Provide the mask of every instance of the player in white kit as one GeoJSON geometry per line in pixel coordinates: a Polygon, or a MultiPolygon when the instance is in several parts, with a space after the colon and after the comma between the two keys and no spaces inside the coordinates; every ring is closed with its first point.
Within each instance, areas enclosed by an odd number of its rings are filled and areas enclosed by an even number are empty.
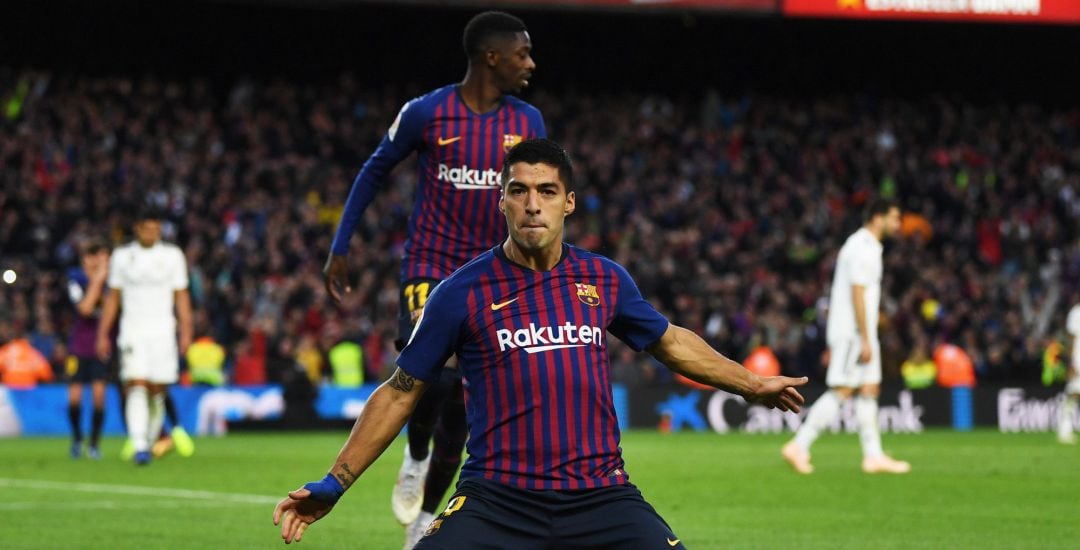
{"type": "Polygon", "coordinates": [[[864,226],[850,236],[842,247],[837,258],[830,298],[827,328],[827,342],[830,351],[826,382],[829,388],[813,405],[794,439],[783,447],[782,456],[796,472],[806,474],[813,472],[809,450],[814,441],[835,419],[843,402],[855,396],[855,409],[863,455],[862,470],[868,473],[908,473],[911,464],[890,458],[882,450],[878,417],[878,399],[882,374],[880,346],[877,330],[881,292],[883,239],[891,237],[899,231],[901,218],[900,209],[895,202],[877,199],[868,204],[864,226]]]}
{"type": "Polygon", "coordinates": [[[98,331],[97,348],[99,356],[106,359],[111,353],[110,331],[120,311],[120,322],[117,343],[120,353],[120,377],[125,386],[126,417],[129,434],[135,449],[135,464],[149,464],[151,443],[163,427],[165,387],[178,381],[179,354],[184,353],[192,340],[192,319],[186,260],[180,249],[172,244],[161,242],[161,214],[150,209],[139,212],[134,228],[136,240],[115,250],[110,260],[108,284],[111,290],[106,299],[98,331]]]}
{"type": "Polygon", "coordinates": [[[1071,350],[1067,384],[1065,392],[1065,398],[1059,411],[1058,440],[1065,444],[1074,444],[1078,441],[1075,432],[1075,412],[1080,399],[1080,300],[1077,300],[1067,316],[1066,329],[1071,336],[1071,350]]]}

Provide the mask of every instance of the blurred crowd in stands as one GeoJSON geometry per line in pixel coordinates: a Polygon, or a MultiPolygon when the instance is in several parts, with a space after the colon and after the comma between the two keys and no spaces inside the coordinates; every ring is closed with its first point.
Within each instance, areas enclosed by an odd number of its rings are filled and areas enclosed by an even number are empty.
{"type": "MultiPolygon", "coordinates": [[[[1060,334],[1068,307],[1080,300],[1080,107],[1058,109],[1023,103],[973,103],[957,97],[896,98],[855,95],[829,97],[728,96],[705,89],[679,98],[628,92],[612,95],[538,90],[526,97],[544,112],[550,136],[570,148],[578,171],[578,210],[568,224],[570,242],[609,256],[629,267],[644,294],[675,322],[699,332],[725,354],[742,361],[758,345],[771,347],[785,373],[823,379],[824,327],[833,263],[840,245],[861,223],[861,205],[874,195],[898,197],[905,210],[903,236],[886,246],[882,337],[885,378],[897,379],[904,360],[949,341],[970,354],[980,380],[1037,381],[1044,347],[1060,334]]],[[[197,334],[223,345],[233,383],[279,382],[303,375],[316,384],[332,377],[328,352],[342,341],[361,345],[365,380],[380,381],[392,370],[397,323],[399,259],[416,176],[413,161],[403,162],[364,217],[349,258],[357,279],[342,307],[332,306],[324,291],[321,270],[351,182],[404,102],[425,89],[365,81],[348,75],[321,84],[291,81],[168,81],[147,77],[93,77],[0,70],[0,267],[17,277],[0,288],[0,341],[23,335],[59,369],[64,362],[66,331],[74,312],[67,299],[65,272],[77,263],[80,244],[98,236],[116,245],[130,239],[131,214],[144,200],[168,209],[164,239],[178,243],[188,256],[197,334]]],[[[666,370],[620,344],[611,346],[617,380],[630,384],[659,384],[671,378],[666,370]]]]}

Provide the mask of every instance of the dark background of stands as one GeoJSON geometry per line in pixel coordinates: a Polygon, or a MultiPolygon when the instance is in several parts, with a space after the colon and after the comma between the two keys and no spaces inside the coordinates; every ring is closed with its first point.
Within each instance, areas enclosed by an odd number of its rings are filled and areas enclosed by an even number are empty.
{"type": "MultiPolygon", "coordinates": [[[[960,93],[975,101],[1001,98],[1066,103],[1080,95],[1080,28],[1067,26],[801,20],[741,14],[564,10],[536,10],[513,6],[507,9],[525,18],[533,34],[538,71],[534,81],[547,89],[617,90],[624,88],[680,93],[714,87],[727,92],[794,90],[815,95],[841,90],[911,96],[931,92],[960,93]]],[[[8,67],[44,67],[87,74],[150,73],[159,77],[207,76],[217,82],[240,75],[271,77],[281,74],[315,79],[332,78],[344,69],[374,81],[405,81],[427,88],[460,79],[465,65],[459,36],[466,20],[482,8],[325,2],[304,8],[299,2],[200,2],[64,1],[6,2],[3,10],[4,32],[0,34],[0,55],[8,67]]]]}

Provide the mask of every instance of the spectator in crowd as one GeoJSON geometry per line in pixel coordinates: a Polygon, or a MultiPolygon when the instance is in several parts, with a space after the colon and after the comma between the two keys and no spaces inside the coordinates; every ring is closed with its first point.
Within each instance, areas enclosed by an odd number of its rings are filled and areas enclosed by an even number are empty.
{"type": "Polygon", "coordinates": [[[38,350],[33,347],[25,336],[18,336],[13,339],[5,341],[0,346],[0,384],[13,389],[30,389],[36,386],[38,382],[51,382],[54,378],[54,374],[47,360],[38,350]]]}
{"type": "MultiPolygon", "coordinates": [[[[836,249],[859,224],[859,210],[870,195],[897,197],[906,212],[924,217],[932,234],[915,218],[912,233],[886,247],[883,321],[896,328],[882,332],[883,376],[894,379],[917,339],[954,341],[970,355],[980,380],[1038,383],[1044,338],[1071,305],[1063,298],[1080,286],[1080,113],[1077,109],[944,97],[723,95],[708,90],[695,100],[643,93],[537,92],[529,99],[547,115],[550,133],[571,146],[584,182],[577,223],[568,228],[568,240],[614,258],[636,274],[642,293],[674,322],[695,329],[726,356],[745,357],[760,328],[786,374],[823,378],[824,324],[836,249]],[[919,309],[927,299],[939,306],[929,319],[919,309]]],[[[329,305],[320,273],[335,219],[348,193],[352,172],[375,148],[403,101],[422,89],[401,85],[366,86],[348,74],[323,82],[133,78],[9,71],[0,74],[0,90],[27,83],[30,91],[16,117],[0,121],[0,179],[15,183],[0,190],[0,247],[21,283],[0,286],[0,313],[32,330],[51,320],[62,334],[73,322],[59,274],[77,261],[77,244],[100,229],[115,244],[122,240],[134,204],[145,196],[165,209],[164,237],[180,244],[190,264],[193,305],[208,316],[212,337],[232,354],[244,339],[265,341],[265,381],[281,382],[293,359],[280,354],[282,343],[334,320],[359,333],[370,374],[387,375],[398,308],[397,281],[407,217],[416,178],[413,165],[403,162],[357,225],[367,244],[350,259],[366,268],[339,310],[329,305]]],[[[668,384],[667,370],[615,350],[615,371],[632,384],[668,384]]]]}

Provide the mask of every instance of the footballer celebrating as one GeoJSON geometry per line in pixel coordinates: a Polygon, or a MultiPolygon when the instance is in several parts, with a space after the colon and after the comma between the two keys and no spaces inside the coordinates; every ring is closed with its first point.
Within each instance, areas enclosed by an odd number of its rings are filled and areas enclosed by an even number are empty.
{"type": "Polygon", "coordinates": [[[275,507],[274,518],[286,543],[299,540],[310,524],[328,514],[339,498],[390,444],[429,385],[438,380],[445,360],[456,354],[465,383],[465,402],[469,429],[468,454],[457,489],[444,512],[433,520],[415,548],[531,547],[682,548],[679,538],[631,483],[619,446],[620,434],[613,404],[607,338],[610,333],[637,350],[645,350],[673,370],[699,382],[744,396],[748,401],[797,412],[804,400],[795,387],[806,384],[806,378],[759,377],[717,352],[693,332],[673,325],[644,300],[625,268],[611,260],[564,243],[564,221],[575,209],[573,169],[568,153],[551,140],[524,141],[509,152],[501,177],[500,205],[510,237],[456,271],[431,294],[415,332],[398,359],[396,374],[373,393],[327,476],[292,492],[275,507]]]}

